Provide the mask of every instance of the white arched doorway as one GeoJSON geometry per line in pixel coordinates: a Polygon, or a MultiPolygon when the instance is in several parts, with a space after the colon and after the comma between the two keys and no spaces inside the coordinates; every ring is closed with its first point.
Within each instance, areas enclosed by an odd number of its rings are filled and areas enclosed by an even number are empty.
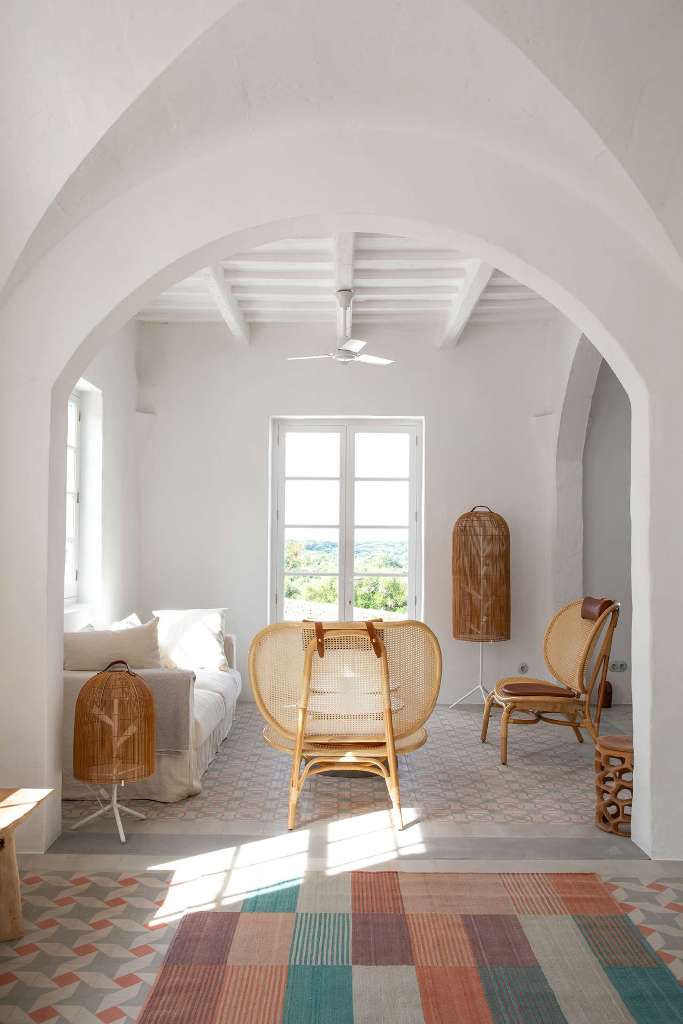
{"type": "MultiPolygon", "coordinates": [[[[675,611],[672,605],[683,553],[661,530],[681,495],[671,470],[682,420],[675,394],[681,359],[677,339],[683,304],[679,286],[654,251],[653,234],[639,238],[633,222],[616,216],[615,204],[588,194],[562,165],[562,146],[557,143],[560,174],[542,162],[437,123],[395,128],[402,112],[400,96],[383,111],[379,129],[369,116],[352,130],[345,126],[294,127],[284,136],[272,121],[262,133],[229,136],[218,130],[202,139],[191,159],[168,157],[157,176],[144,176],[89,207],[93,212],[50,245],[12,290],[0,315],[3,339],[2,415],[8,530],[1,544],[5,566],[18,583],[17,592],[3,595],[2,617],[11,740],[0,766],[10,779],[55,784],[59,777],[58,725],[60,708],[61,503],[55,500],[61,481],[61,397],[104,339],[168,284],[218,257],[279,237],[361,230],[407,235],[467,249],[505,270],[552,302],[587,335],[612,366],[629,393],[633,409],[634,689],[638,775],[634,835],[646,851],[670,857],[683,851],[683,821],[670,824],[668,810],[681,783],[667,753],[675,748],[675,728],[667,711],[675,689],[675,611]],[[35,745],[45,752],[40,768],[36,768],[35,745]]],[[[41,848],[56,832],[58,816],[53,805],[32,841],[41,848]]],[[[571,113],[548,87],[548,99],[567,120],[571,113]]],[[[501,47],[483,34],[493,60],[501,47]]]]}

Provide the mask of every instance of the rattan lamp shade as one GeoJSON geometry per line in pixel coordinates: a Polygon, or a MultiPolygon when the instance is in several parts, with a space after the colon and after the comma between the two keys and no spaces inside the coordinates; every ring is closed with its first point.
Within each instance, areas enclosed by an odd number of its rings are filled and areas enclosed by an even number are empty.
{"type": "Polygon", "coordinates": [[[456,521],[453,531],[452,566],[453,602],[453,636],[457,639],[482,642],[504,641],[510,639],[510,543],[509,530],[505,520],[486,506],[477,506],[456,521]]]}
{"type": "Polygon", "coordinates": [[[155,771],[155,715],[153,697],[141,677],[130,671],[125,662],[113,662],[104,670],[86,682],[78,695],[75,712],[73,758],[74,776],[80,780],[106,785],[134,782],[149,777],[155,771]]]}

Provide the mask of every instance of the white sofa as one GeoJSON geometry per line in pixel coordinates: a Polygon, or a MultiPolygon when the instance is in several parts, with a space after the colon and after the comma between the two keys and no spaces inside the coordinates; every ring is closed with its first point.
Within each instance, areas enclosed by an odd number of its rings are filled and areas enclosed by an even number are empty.
{"type": "MultiPolygon", "coordinates": [[[[166,749],[157,732],[156,771],[150,778],[126,786],[122,797],[174,802],[202,791],[201,779],[232,727],[238,697],[241,691],[241,677],[236,668],[235,635],[227,634],[224,641],[228,671],[197,670],[193,672],[173,669],[151,670],[140,669],[135,671],[144,679],[148,672],[157,704],[164,689],[163,684],[165,676],[172,684],[173,699],[179,702],[188,734],[173,744],[184,749],[166,749]]],[[[63,799],[86,799],[93,796],[93,787],[73,777],[73,730],[75,702],[82,685],[96,673],[64,671],[63,758],[63,799]]]]}

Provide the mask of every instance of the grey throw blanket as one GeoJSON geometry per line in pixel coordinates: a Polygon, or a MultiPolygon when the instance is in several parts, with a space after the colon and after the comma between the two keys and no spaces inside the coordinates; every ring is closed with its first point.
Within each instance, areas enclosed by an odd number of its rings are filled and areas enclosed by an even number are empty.
{"type": "MultiPolygon", "coordinates": [[[[193,723],[194,673],[186,670],[166,669],[140,669],[135,671],[144,681],[150,690],[154,699],[156,727],[156,751],[168,753],[189,751],[191,743],[191,731],[193,723]]],[[[64,735],[65,747],[72,748],[75,704],[79,692],[85,682],[97,673],[64,671],[64,735]]]]}

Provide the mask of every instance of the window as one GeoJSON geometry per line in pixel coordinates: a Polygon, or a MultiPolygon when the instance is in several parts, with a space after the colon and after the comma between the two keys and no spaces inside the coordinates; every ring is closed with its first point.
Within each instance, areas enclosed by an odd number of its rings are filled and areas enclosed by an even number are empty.
{"type": "Polygon", "coordinates": [[[421,613],[421,482],[422,476],[421,421],[384,419],[362,420],[280,420],[273,422],[272,535],[272,617],[276,620],[361,620],[373,617],[388,619],[418,617],[421,613]]]}
{"type": "Polygon", "coordinates": [[[79,394],[73,392],[68,401],[67,426],[66,474],[66,524],[64,594],[65,600],[76,600],[78,595],[79,530],[80,482],[80,457],[81,453],[80,440],[81,407],[79,394]]]}

